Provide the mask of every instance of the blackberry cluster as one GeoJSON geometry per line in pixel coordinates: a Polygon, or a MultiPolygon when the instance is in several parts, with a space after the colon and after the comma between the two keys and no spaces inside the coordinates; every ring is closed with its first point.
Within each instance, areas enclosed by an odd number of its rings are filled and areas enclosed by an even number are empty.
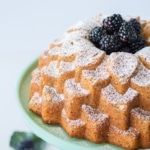
{"type": "Polygon", "coordinates": [[[33,140],[27,140],[29,139],[25,140],[24,140],[18,144],[17,149],[18,150],[35,150],[34,144],[33,140]]]}
{"type": "Polygon", "coordinates": [[[108,17],[103,20],[102,25],[101,27],[96,27],[91,30],[89,35],[89,39],[95,44],[95,46],[102,50],[106,51],[107,54],[109,54],[113,52],[124,52],[135,53],[139,50],[143,48],[147,45],[145,39],[142,37],[141,32],[141,24],[135,19],[130,19],[129,21],[125,21],[120,14],[113,14],[113,15],[108,17]]]}

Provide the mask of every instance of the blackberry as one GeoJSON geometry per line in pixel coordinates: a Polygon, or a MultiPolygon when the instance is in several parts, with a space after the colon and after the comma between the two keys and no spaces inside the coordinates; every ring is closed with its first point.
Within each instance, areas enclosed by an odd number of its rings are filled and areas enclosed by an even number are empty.
{"type": "Polygon", "coordinates": [[[35,150],[34,144],[33,140],[27,139],[25,140],[24,140],[18,144],[17,149],[15,150],[35,150]]]}
{"type": "Polygon", "coordinates": [[[134,28],[134,27],[131,26],[129,22],[126,22],[124,21],[121,26],[119,30],[118,35],[121,41],[126,43],[130,43],[136,41],[137,37],[137,34],[134,28]]]}
{"type": "Polygon", "coordinates": [[[130,47],[126,46],[122,47],[119,49],[119,52],[126,52],[131,53],[131,51],[130,47]]]}
{"type": "Polygon", "coordinates": [[[113,14],[113,15],[108,17],[105,19],[104,19],[102,24],[103,28],[107,30],[109,32],[107,33],[113,34],[116,30],[118,32],[119,29],[123,21],[122,16],[119,14],[113,14]]]}
{"type": "Polygon", "coordinates": [[[133,26],[137,34],[140,34],[141,32],[141,26],[140,22],[135,19],[130,19],[129,22],[130,25],[133,26]]]}
{"type": "Polygon", "coordinates": [[[98,46],[100,39],[101,41],[102,36],[106,34],[106,30],[105,30],[101,27],[96,27],[94,28],[90,31],[89,38],[96,46],[98,46]]]}
{"type": "Polygon", "coordinates": [[[136,41],[131,43],[129,46],[130,50],[131,48],[131,53],[135,53],[139,50],[145,47],[146,45],[147,47],[147,44],[144,38],[140,35],[139,34],[136,41]]]}
{"type": "Polygon", "coordinates": [[[117,36],[113,35],[107,35],[103,36],[99,44],[99,48],[102,50],[106,51],[107,54],[110,54],[111,52],[115,52],[119,50],[121,48],[121,44],[118,40],[117,36]]]}

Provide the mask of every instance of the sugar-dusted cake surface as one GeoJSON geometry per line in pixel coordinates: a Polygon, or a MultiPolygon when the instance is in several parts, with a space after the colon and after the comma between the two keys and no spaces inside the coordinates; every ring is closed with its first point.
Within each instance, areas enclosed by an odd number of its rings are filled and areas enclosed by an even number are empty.
{"type": "Polygon", "coordinates": [[[51,42],[49,49],[43,52],[43,53],[39,58],[37,68],[33,71],[30,84],[30,97],[29,108],[43,119],[44,123],[51,124],[59,124],[67,132],[70,137],[84,138],[93,142],[98,143],[106,142],[120,146],[126,149],[150,148],[150,45],[149,47],[150,39],[150,22],[141,20],[139,17],[137,18],[141,24],[142,28],[141,34],[143,35],[148,45],[135,53],[134,54],[126,52],[113,52],[109,55],[104,51],[95,46],[89,39],[89,34],[92,29],[97,26],[101,26],[103,18],[107,17],[101,14],[91,19],[82,21],[81,21],[67,30],[64,34],[61,39],[57,39],[51,42]]]}

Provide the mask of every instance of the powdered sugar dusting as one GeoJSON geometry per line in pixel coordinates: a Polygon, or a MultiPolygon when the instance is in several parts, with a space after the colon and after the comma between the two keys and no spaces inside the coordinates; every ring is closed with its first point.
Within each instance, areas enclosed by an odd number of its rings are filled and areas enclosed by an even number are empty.
{"type": "Polygon", "coordinates": [[[87,79],[91,81],[92,84],[94,84],[98,82],[103,82],[105,80],[110,78],[110,74],[108,73],[106,65],[108,64],[106,64],[107,60],[106,57],[105,57],[102,62],[96,69],[97,70],[84,70],[82,71],[82,75],[87,79]]]}
{"type": "Polygon", "coordinates": [[[106,54],[102,62],[96,69],[96,76],[100,78],[98,79],[105,80],[103,79],[107,79],[111,76],[110,75],[107,69],[107,62],[108,56],[107,58],[106,54]]]}
{"type": "Polygon", "coordinates": [[[49,51],[50,50],[45,50],[47,51],[43,51],[45,52],[41,54],[41,57],[44,58],[48,57],[49,51]]]}
{"type": "Polygon", "coordinates": [[[131,135],[132,137],[132,138],[136,139],[139,133],[135,128],[131,127],[127,130],[121,130],[118,128],[114,126],[111,126],[112,130],[113,130],[121,135],[123,134],[124,135],[131,135]]]}
{"type": "Polygon", "coordinates": [[[62,94],[58,94],[55,88],[45,85],[43,89],[43,95],[42,96],[44,100],[48,101],[52,101],[54,103],[61,103],[59,102],[64,101],[64,95],[62,94]]]}
{"type": "Polygon", "coordinates": [[[89,91],[86,90],[81,87],[80,83],[76,83],[74,79],[69,79],[67,80],[66,80],[65,84],[65,88],[71,95],[72,93],[72,96],[80,97],[89,95],[89,91]]]}
{"type": "Polygon", "coordinates": [[[59,71],[59,75],[60,75],[66,72],[74,71],[75,69],[75,63],[73,62],[66,62],[62,61],[61,63],[60,61],[59,71]]]}
{"type": "Polygon", "coordinates": [[[56,64],[59,62],[55,61],[51,61],[51,62],[47,68],[46,66],[42,68],[42,72],[47,75],[50,76],[57,78],[62,74],[65,73],[70,72],[75,70],[75,63],[73,62],[67,62],[61,61],[59,66],[56,64]]]}
{"type": "Polygon", "coordinates": [[[93,20],[83,20],[81,21],[80,21],[76,24],[68,29],[68,31],[73,30],[81,30],[82,29],[90,31],[91,29],[97,26],[99,26],[99,23],[98,23],[93,20]]]}
{"type": "Polygon", "coordinates": [[[131,113],[137,115],[138,118],[146,121],[150,122],[150,112],[148,111],[146,111],[138,107],[139,108],[132,109],[131,113]]]}
{"type": "Polygon", "coordinates": [[[62,112],[62,116],[65,117],[69,125],[70,124],[72,126],[77,127],[82,126],[86,125],[85,124],[81,119],[71,120],[67,117],[65,109],[63,109],[62,112]]]}
{"type": "Polygon", "coordinates": [[[138,92],[130,88],[129,88],[125,94],[123,95],[117,92],[114,87],[110,84],[108,86],[102,89],[102,92],[103,94],[110,103],[115,104],[119,103],[122,104],[124,103],[125,104],[133,100],[134,100],[135,97],[138,96],[138,92]]]}
{"type": "Polygon", "coordinates": [[[61,47],[54,47],[54,48],[48,51],[48,54],[52,56],[54,56],[59,55],[59,54],[61,51],[61,47]]]}
{"type": "Polygon", "coordinates": [[[62,38],[56,38],[58,39],[54,39],[51,43],[50,46],[50,50],[51,50],[56,47],[61,47],[62,43],[62,38]]]}
{"type": "Polygon", "coordinates": [[[142,87],[145,87],[150,86],[150,70],[145,67],[141,64],[138,66],[138,71],[136,75],[135,76],[131,78],[131,82],[132,82],[142,87]]]}
{"type": "Polygon", "coordinates": [[[48,67],[43,67],[42,70],[43,73],[49,75],[49,76],[58,77],[59,73],[59,70],[57,66],[57,61],[51,61],[48,67]]]}
{"type": "Polygon", "coordinates": [[[88,48],[88,50],[92,47],[94,47],[94,44],[88,40],[83,38],[79,38],[75,39],[70,38],[68,39],[64,39],[63,42],[62,49],[66,51],[66,53],[69,53],[71,51],[72,53],[72,51],[76,54],[80,51],[82,51],[86,49],[87,50],[88,48]]]}
{"type": "Polygon", "coordinates": [[[90,64],[94,64],[99,60],[100,60],[104,57],[105,53],[106,52],[102,51],[95,47],[91,47],[91,48],[87,50],[88,49],[86,49],[79,53],[78,54],[75,61],[76,61],[76,65],[79,66],[85,66],[90,64]]]}
{"type": "Polygon", "coordinates": [[[67,32],[64,34],[64,38],[63,41],[66,41],[72,39],[72,40],[75,39],[73,40],[78,39],[84,38],[87,39],[89,38],[89,34],[88,30],[81,29],[79,30],[74,30],[71,32],[67,32]]]}
{"type": "Polygon", "coordinates": [[[128,88],[128,89],[124,95],[123,96],[121,100],[123,102],[128,102],[133,100],[135,100],[133,99],[137,97],[139,93],[137,91],[132,89],[133,88],[128,88]]]}
{"type": "Polygon", "coordinates": [[[38,92],[35,92],[30,101],[30,103],[34,103],[35,102],[40,104],[42,101],[42,99],[38,92]]]}
{"type": "MultiPolygon", "coordinates": [[[[119,81],[122,83],[126,83],[128,80],[133,74],[135,72],[138,65],[138,61],[136,57],[134,55],[127,53],[123,52],[121,53],[116,53],[116,55],[117,56],[113,57],[110,56],[109,59],[109,68],[108,66],[109,71],[117,77],[118,77],[119,81]]],[[[114,54],[112,55],[114,56],[114,54]]]]}
{"type": "MultiPolygon", "coordinates": [[[[144,64],[146,64],[150,65],[150,47],[146,47],[142,49],[136,53],[136,54],[144,64]]],[[[149,69],[150,69],[150,68],[149,67],[149,69]]]]}
{"type": "Polygon", "coordinates": [[[108,85],[108,86],[102,89],[101,94],[102,92],[104,96],[105,95],[108,101],[115,104],[116,103],[122,98],[122,95],[117,92],[111,84],[108,85]]]}
{"type": "Polygon", "coordinates": [[[96,123],[100,124],[104,124],[108,118],[108,115],[101,113],[100,112],[98,109],[95,109],[88,105],[83,104],[82,107],[82,111],[85,111],[88,115],[88,120],[91,120],[96,123]]]}
{"type": "Polygon", "coordinates": [[[32,78],[31,83],[35,83],[39,85],[40,85],[41,71],[41,69],[40,71],[37,67],[32,73],[32,78]]]}

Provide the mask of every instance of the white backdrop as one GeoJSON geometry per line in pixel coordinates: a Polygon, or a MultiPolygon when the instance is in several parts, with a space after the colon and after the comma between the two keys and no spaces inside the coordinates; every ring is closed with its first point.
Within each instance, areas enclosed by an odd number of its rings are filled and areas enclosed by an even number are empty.
{"type": "MultiPolygon", "coordinates": [[[[150,19],[150,0],[125,0],[127,1],[119,0],[62,0],[64,1],[58,0],[0,0],[0,69],[1,67],[0,76],[0,102],[1,100],[0,115],[1,120],[0,123],[0,149],[6,150],[10,150],[9,143],[10,136],[15,130],[30,131],[30,130],[25,124],[21,116],[16,103],[16,85],[21,73],[29,63],[35,59],[41,52],[49,47],[49,43],[55,38],[61,36],[68,27],[74,24],[79,20],[86,19],[101,13],[107,14],[120,13],[123,15],[130,15],[135,16],[140,15],[144,19],[150,19]]],[[[55,148],[50,148],[51,150],[55,148]]]]}

